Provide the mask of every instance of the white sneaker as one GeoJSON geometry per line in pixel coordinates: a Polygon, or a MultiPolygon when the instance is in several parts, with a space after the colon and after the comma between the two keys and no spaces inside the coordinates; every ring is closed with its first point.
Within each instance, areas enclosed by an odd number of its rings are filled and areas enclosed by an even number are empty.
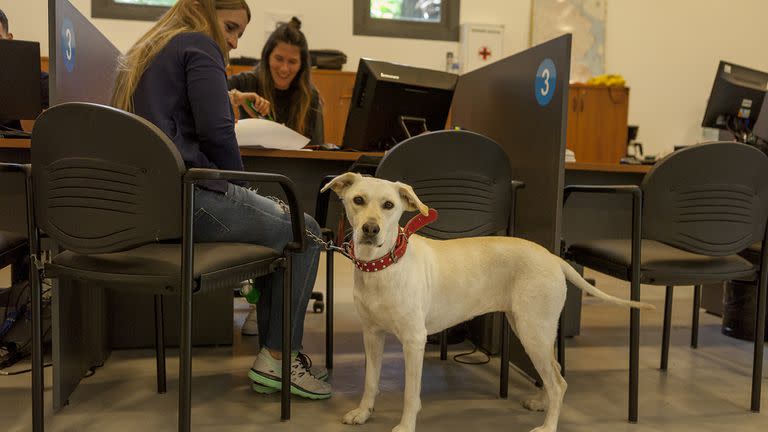
{"type": "MultiPolygon", "coordinates": [[[[332,392],[332,388],[330,384],[319,379],[310,372],[310,364],[305,360],[309,357],[297,355],[291,362],[291,393],[303,397],[311,399],[326,399],[331,397],[332,392]]],[[[279,390],[282,384],[281,377],[281,361],[273,358],[267,349],[262,348],[248,373],[250,380],[257,385],[279,390]]]]}
{"type": "Polygon", "coordinates": [[[241,328],[241,332],[243,335],[252,336],[258,335],[257,309],[255,305],[249,305],[250,307],[249,311],[245,319],[241,328]]]}

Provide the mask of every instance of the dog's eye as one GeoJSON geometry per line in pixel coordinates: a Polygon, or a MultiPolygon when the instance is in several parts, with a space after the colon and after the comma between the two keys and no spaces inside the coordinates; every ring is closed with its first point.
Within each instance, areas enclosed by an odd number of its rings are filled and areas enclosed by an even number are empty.
{"type": "Polygon", "coordinates": [[[386,201],[383,205],[383,208],[386,209],[390,209],[394,208],[394,204],[390,201],[386,201]]]}
{"type": "Polygon", "coordinates": [[[366,202],[365,201],[361,196],[357,196],[353,198],[353,202],[357,205],[362,205],[366,202]]]}

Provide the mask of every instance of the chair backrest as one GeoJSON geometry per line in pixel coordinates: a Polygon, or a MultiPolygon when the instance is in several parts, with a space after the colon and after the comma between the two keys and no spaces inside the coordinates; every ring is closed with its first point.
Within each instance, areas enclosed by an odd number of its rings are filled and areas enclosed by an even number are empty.
{"type": "Polygon", "coordinates": [[[68,103],[52,107],[39,117],[34,126],[31,151],[35,222],[38,228],[59,242],[64,248],[80,253],[102,253],[115,252],[162,240],[181,238],[182,191],[181,182],[186,167],[175,146],[161,130],[139,116],[106,106],[87,103],[68,103]]]}
{"type": "Polygon", "coordinates": [[[446,239],[505,234],[509,227],[511,199],[511,170],[508,157],[497,143],[482,135],[466,131],[440,131],[420,135],[406,140],[391,149],[382,160],[376,172],[376,177],[410,184],[421,201],[439,212],[438,220],[420,230],[420,234],[433,238],[446,239]]]}
{"type": "Polygon", "coordinates": [[[641,187],[643,191],[643,209],[642,228],[643,238],[656,240],[687,251],[713,256],[722,256],[736,253],[762,240],[768,215],[768,157],[754,147],[732,142],[713,142],[693,146],[674,152],[656,164],[643,180],[641,187]]]}

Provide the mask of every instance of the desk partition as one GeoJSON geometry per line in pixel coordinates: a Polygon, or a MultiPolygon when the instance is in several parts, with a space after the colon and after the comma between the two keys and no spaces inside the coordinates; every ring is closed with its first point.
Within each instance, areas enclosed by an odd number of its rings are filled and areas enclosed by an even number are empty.
{"type": "MultiPolygon", "coordinates": [[[[514,223],[515,235],[537,243],[559,255],[564,174],[564,156],[566,139],[568,96],[570,69],[571,35],[565,35],[460,76],[454,95],[452,114],[453,125],[491,137],[503,148],[510,160],[513,178],[525,182],[525,188],[518,193],[514,223]]],[[[482,317],[471,324],[471,332],[476,342],[493,352],[498,345],[499,314],[482,317]]],[[[534,379],[539,377],[514,334],[510,346],[510,361],[534,379]]],[[[569,298],[566,302],[566,310],[580,310],[580,297],[573,289],[569,289],[569,298]]]]}

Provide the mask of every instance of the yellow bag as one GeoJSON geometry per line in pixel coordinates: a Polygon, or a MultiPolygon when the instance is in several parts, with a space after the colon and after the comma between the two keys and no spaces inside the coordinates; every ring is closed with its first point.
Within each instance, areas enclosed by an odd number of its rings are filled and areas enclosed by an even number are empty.
{"type": "Polygon", "coordinates": [[[624,78],[620,75],[614,74],[605,74],[596,76],[587,81],[587,85],[606,86],[617,86],[621,87],[625,86],[626,82],[624,78]]]}

